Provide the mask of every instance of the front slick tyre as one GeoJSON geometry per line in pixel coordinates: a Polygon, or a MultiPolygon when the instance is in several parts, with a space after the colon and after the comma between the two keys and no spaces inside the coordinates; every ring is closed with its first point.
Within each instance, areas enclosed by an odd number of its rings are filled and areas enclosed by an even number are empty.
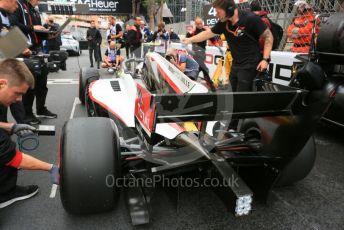
{"type": "Polygon", "coordinates": [[[120,193],[119,189],[112,183],[115,179],[120,177],[121,170],[120,159],[120,149],[118,131],[114,122],[110,119],[96,117],[98,118],[80,118],[69,120],[64,126],[61,139],[60,152],[61,150],[60,169],[60,182],[61,200],[64,208],[68,213],[75,214],[90,214],[108,211],[113,209],[120,193]]]}

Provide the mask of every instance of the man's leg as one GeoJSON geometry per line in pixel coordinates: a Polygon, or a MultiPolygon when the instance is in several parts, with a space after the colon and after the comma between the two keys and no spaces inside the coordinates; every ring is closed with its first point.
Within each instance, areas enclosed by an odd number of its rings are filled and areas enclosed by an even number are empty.
{"type": "Polygon", "coordinates": [[[254,68],[250,68],[252,69],[246,69],[240,70],[238,74],[238,78],[237,91],[240,92],[249,92],[253,90],[253,82],[258,73],[256,69],[254,68]]]}
{"type": "Polygon", "coordinates": [[[89,55],[90,63],[90,67],[93,67],[93,54],[94,48],[90,47],[89,48],[89,55]]]}
{"type": "Polygon", "coordinates": [[[25,123],[26,113],[25,115],[25,110],[24,106],[22,102],[16,102],[18,103],[11,104],[10,107],[11,113],[17,123],[25,123]]]}
{"type": "MultiPolygon", "coordinates": [[[[230,80],[232,87],[233,92],[248,92],[252,91],[253,83],[253,81],[256,76],[257,72],[255,68],[247,69],[240,69],[234,68],[232,67],[231,71],[230,80]]],[[[230,121],[229,129],[233,129],[236,130],[239,122],[239,119],[234,119],[230,121]]]]}
{"type": "Polygon", "coordinates": [[[37,112],[43,110],[45,106],[46,99],[48,91],[47,84],[47,75],[48,75],[45,71],[44,73],[42,72],[41,76],[39,76],[36,82],[36,108],[37,112]]]}
{"type": "Polygon", "coordinates": [[[17,168],[1,165],[0,168],[0,209],[10,205],[15,202],[21,200],[27,199],[33,196],[38,193],[38,186],[33,185],[29,186],[17,186],[17,180],[18,170],[17,168]]]}
{"type": "MultiPolygon", "coordinates": [[[[238,73],[239,71],[236,67],[235,69],[232,65],[232,68],[230,72],[230,81],[231,87],[229,87],[229,90],[231,90],[231,92],[235,92],[237,91],[238,79],[238,73]]],[[[232,119],[229,124],[228,130],[236,130],[239,122],[239,119],[232,119]]]]}
{"type": "Polygon", "coordinates": [[[100,66],[100,46],[96,46],[94,50],[94,57],[97,64],[97,67],[99,70],[100,66]]]}
{"type": "Polygon", "coordinates": [[[240,71],[236,68],[232,66],[230,73],[229,79],[230,79],[231,88],[232,92],[236,92],[237,91],[238,77],[238,71],[240,71]]]}
{"type": "Polygon", "coordinates": [[[199,64],[199,68],[203,73],[203,75],[209,75],[209,70],[205,63],[206,56],[205,51],[199,50],[201,51],[195,51],[195,55],[194,57],[195,61],[199,64]]]}
{"type": "Polygon", "coordinates": [[[133,50],[130,52],[134,54],[136,58],[141,58],[141,46],[133,46],[133,50]]]}
{"type": "Polygon", "coordinates": [[[134,46],[130,46],[129,50],[130,48],[130,54],[132,58],[135,54],[134,53],[134,48],[135,50],[134,46]]]}
{"type": "Polygon", "coordinates": [[[47,81],[48,73],[47,68],[45,65],[42,70],[41,76],[39,76],[36,82],[36,105],[37,117],[50,118],[57,118],[57,114],[53,113],[47,109],[46,105],[46,99],[48,92],[47,81]]]}
{"type": "MultiPolygon", "coordinates": [[[[25,123],[33,125],[40,124],[40,120],[33,114],[33,105],[35,93],[35,89],[29,89],[23,97],[22,101],[24,106],[25,112],[25,123]]],[[[35,76],[35,80],[36,82],[36,78],[35,76]]]]}
{"type": "Polygon", "coordinates": [[[16,187],[17,179],[17,169],[12,167],[2,166],[0,170],[0,197],[4,194],[6,194],[10,192],[16,187]]]}
{"type": "Polygon", "coordinates": [[[126,55],[127,59],[131,58],[130,57],[130,54],[129,45],[127,44],[125,45],[126,55]]]}
{"type": "MultiPolygon", "coordinates": [[[[1,166],[0,173],[0,209],[10,205],[15,202],[18,201],[30,198],[38,193],[38,186],[34,185],[26,186],[16,186],[17,180],[17,173],[18,169],[14,167],[6,166],[1,166]]],[[[53,170],[52,164],[45,162],[39,160],[33,157],[23,153],[21,162],[19,168],[25,169],[36,170],[40,170],[47,171],[51,173],[51,180],[55,183],[59,184],[58,177],[58,172],[52,174],[52,168],[53,170]]]]}

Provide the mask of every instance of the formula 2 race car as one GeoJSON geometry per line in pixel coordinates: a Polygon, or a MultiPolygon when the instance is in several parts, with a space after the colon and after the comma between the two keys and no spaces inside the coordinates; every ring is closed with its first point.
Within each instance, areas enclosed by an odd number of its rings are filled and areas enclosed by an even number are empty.
{"type": "Polygon", "coordinates": [[[160,176],[173,179],[182,175],[186,178],[216,179],[226,182],[224,186],[211,186],[213,190],[236,216],[249,215],[253,200],[266,202],[272,188],[291,184],[304,178],[312,169],[315,159],[315,143],[312,135],[317,124],[334,99],[338,85],[329,81],[321,66],[316,62],[308,62],[291,81],[292,86],[285,86],[260,80],[256,83],[262,91],[248,92],[211,92],[203,85],[190,79],[157,53],[148,53],[144,60],[127,60],[124,64],[124,71],[116,73],[110,80],[99,76],[98,70],[85,68],[80,71],[79,97],[86,107],[90,118],[77,118],[67,121],[62,131],[60,147],[60,177],[61,201],[66,211],[72,214],[86,214],[102,212],[113,209],[123,188],[133,225],[149,223],[153,213],[150,208],[151,197],[150,186],[146,183],[110,183],[116,181],[148,181],[160,176]],[[229,120],[240,119],[238,131],[228,130],[229,120]],[[235,178],[236,183],[230,183],[235,178]]]}

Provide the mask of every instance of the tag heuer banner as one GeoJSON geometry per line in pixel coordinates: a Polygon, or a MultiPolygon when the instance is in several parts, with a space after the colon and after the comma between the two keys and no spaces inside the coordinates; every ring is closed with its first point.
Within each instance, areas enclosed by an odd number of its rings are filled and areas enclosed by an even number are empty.
{"type": "MultiPolygon", "coordinates": [[[[132,12],[132,1],[130,0],[48,0],[44,1],[40,1],[44,4],[45,3],[48,5],[65,5],[63,4],[70,5],[85,6],[89,5],[86,8],[88,12],[74,12],[76,14],[80,13],[81,14],[131,14],[132,12]]],[[[82,11],[77,9],[76,9],[76,11],[82,11]]],[[[75,7],[74,6],[74,11],[75,11],[75,7]]]]}

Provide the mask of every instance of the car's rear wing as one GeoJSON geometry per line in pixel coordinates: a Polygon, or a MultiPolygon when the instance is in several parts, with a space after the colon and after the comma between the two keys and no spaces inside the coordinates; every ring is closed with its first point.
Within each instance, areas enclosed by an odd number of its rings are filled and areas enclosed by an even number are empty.
{"type": "Polygon", "coordinates": [[[283,91],[241,92],[206,93],[194,94],[152,94],[138,83],[137,88],[137,96],[135,106],[135,121],[136,127],[146,144],[155,145],[155,131],[157,123],[174,123],[190,121],[213,121],[228,120],[232,118],[248,118],[270,116],[275,116],[292,115],[292,108],[294,104],[305,92],[301,90],[297,90],[292,88],[284,89],[283,91]]]}

